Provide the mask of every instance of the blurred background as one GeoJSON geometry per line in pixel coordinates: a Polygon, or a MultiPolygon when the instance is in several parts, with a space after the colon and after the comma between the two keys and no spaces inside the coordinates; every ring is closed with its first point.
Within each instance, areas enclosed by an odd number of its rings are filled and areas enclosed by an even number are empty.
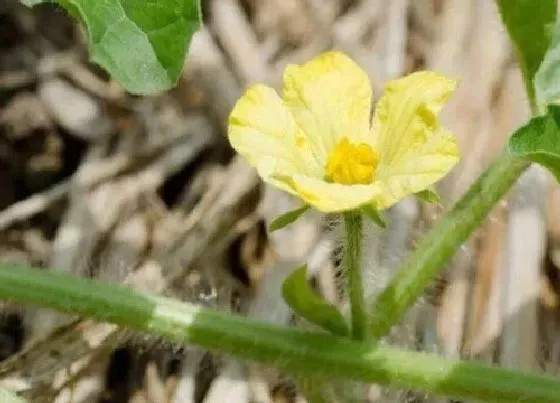
{"type": "MultiPolygon", "coordinates": [[[[308,259],[314,285],[327,299],[345,306],[345,296],[337,265],[338,239],[334,221],[310,214],[288,228],[268,236],[265,226],[278,215],[298,205],[289,196],[263,185],[252,170],[230,150],[225,134],[228,113],[248,83],[263,82],[280,89],[282,71],[288,63],[304,63],[326,49],[339,49],[352,56],[370,75],[377,98],[385,81],[421,68],[462,77],[462,83],[441,117],[458,137],[464,154],[461,164],[439,185],[444,207],[419,204],[414,198],[405,199],[387,213],[389,228],[382,234],[370,226],[364,252],[375,266],[366,268],[368,294],[374,298],[403,257],[497,155],[511,132],[530,116],[519,71],[493,1],[485,0],[203,0],[204,28],[196,34],[178,87],[157,97],[135,97],[127,94],[100,69],[88,63],[86,35],[62,9],[53,4],[27,9],[14,0],[0,1],[0,260],[37,266],[103,280],[280,324],[300,324],[281,300],[280,287],[283,279],[297,266],[308,259]]],[[[560,362],[559,304],[560,230],[560,192],[546,172],[533,166],[469,240],[387,341],[392,344],[455,358],[474,359],[503,366],[558,373],[560,362]]],[[[193,346],[178,346],[111,326],[5,302],[0,307],[0,384],[18,390],[31,402],[238,403],[305,402],[289,378],[271,369],[203,351],[193,346]]],[[[389,391],[370,385],[368,402],[447,402],[443,399],[406,391],[389,391]]]]}

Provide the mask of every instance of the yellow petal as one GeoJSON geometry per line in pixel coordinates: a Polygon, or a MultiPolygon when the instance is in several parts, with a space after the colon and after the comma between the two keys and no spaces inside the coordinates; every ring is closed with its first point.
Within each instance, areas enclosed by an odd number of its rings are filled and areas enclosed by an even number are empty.
{"type": "Polygon", "coordinates": [[[324,212],[340,212],[352,210],[372,201],[382,192],[381,184],[376,182],[368,185],[344,185],[336,183],[331,183],[304,175],[295,175],[291,177],[277,178],[292,189],[292,193],[296,194],[306,202],[318,210],[324,212]]]}
{"type": "Polygon", "coordinates": [[[408,150],[397,163],[392,165],[384,178],[376,178],[383,182],[384,192],[376,198],[374,203],[377,209],[386,209],[407,195],[421,191],[438,181],[450,171],[459,160],[459,149],[454,136],[445,129],[441,128],[432,134],[426,142],[408,150]]]}
{"type": "Polygon", "coordinates": [[[380,156],[380,165],[378,169],[378,175],[382,174],[384,169],[396,163],[410,150],[426,142],[438,127],[437,115],[456,87],[457,81],[434,72],[425,71],[411,74],[403,78],[391,81],[386,85],[385,92],[377,104],[372,125],[372,130],[376,150],[380,156]]]}
{"type": "Polygon", "coordinates": [[[283,104],[280,98],[273,89],[263,85],[254,85],[247,90],[237,103],[229,116],[228,138],[233,148],[247,160],[249,164],[257,169],[260,176],[266,181],[285,188],[285,184],[279,184],[272,178],[272,174],[292,175],[296,173],[311,175],[322,175],[323,167],[312,153],[309,145],[296,124],[291,113],[283,104]]]}
{"type": "Polygon", "coordinates": [[[333,51],[322,54],[313,60],[301,66],[291,65],[286,68],[284,75],[284,87],[283,98],[285,103],[292,112],[297,123],[312,144],[317,155],[325,161],[328,154],[343,136],[347,136],[351,142],[365,142],[364,138],[369,138],[369,122],[372,94],[371,87],[367,74],[355,63],[342,53],[333,51]]]}

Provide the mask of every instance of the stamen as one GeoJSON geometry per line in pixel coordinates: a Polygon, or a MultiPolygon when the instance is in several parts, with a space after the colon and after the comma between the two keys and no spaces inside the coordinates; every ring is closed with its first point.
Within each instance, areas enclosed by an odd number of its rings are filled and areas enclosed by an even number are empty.
{"type": "Polygon", "coordinates": [[[376,168],[378,164],[378,158],[377,154],[371,146],[365,143],[361,143],[356,145],[350,143],[347,137],[343,137],[335,147],[328,157],[325,169],[325,180],[346,185],[364,184],[368,184],[373,181],[376,168]]]}

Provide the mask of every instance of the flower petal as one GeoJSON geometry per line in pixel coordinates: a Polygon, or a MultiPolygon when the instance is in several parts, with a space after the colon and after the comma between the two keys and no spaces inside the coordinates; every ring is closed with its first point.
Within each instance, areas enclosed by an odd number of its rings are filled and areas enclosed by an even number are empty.
{"type": "Polygon", "coordinates": [[[365,204],[369,203],[382,193],[382,189],[381,184],[377,182],[367,185],[344,185],[335,183],[331,183],[304,175],[293,175],[295,176],[278,178],[292,189],[292,193],[296,194],[306,202],[318,210],[324,212],[342,212],[356,209],[365,204]]]}
{"type": "Polygon", "coordinates": [[[383,170],[398,162],[407,151],[415,148],[426,142],[438,127],[437,115],[457,85],[457,81],[434,72],[425,71],[413,73],[403,78],[391,81],[386,86],[384,94],[378,102],[372,124],[372,133],[374,138],[376,150],[380,156],[380,165],[378,169],[378,174],[382,174],[383,170]]]}
{"type": "Polygon", "coordinates": [[[376,178],[384,183],[384,193],[375,199],[374,203],[377,209],[386,209],[406,196],[424,190],[439,180],[448,173],[459,160],[459,149],[454,136],[447,129],[440,128],[424,143],[407,151],[401,158],[386,171],[387,178],[376,178]]]}
{"type": "Polygon", "coordinates": [[[297,123],[312,144],[316,154],[325,162],[329,153],[343,136],[347,136],[351,142],[362,142],[369,137],[369,125],[372,94],[371,87],[367,74],[355,63],[343,53],[333,51],[324,53],[313,60],[300,66],[296,65],[291,65],[286,68],[283,79],[284,83],[283,99],[285,103],[292,112],[297,123]]]}
{"type": "MultiPolygon", "coordinates": [[[[313,175],[322,175],[323,167],[315,158],[311,151],[308,143],[303,136],[290,112],[283,104],[280,98],[273,89],[263,85],[254,85],[247,90],[237,103],[229,116],[228,138],[233,148],[247,160],[249,164],[257,169],[259,174],[265,181],[278,185],[272,177],[273,174],[291,175],[298,173],[313,175]]],[[[279,185],[284,188],[284,184],[279,185]]]]}

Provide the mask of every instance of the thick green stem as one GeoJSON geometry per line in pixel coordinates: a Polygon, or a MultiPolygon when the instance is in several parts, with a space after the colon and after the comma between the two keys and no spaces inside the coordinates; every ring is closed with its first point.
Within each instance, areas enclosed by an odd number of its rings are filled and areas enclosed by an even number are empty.
{"type": "MultiPolygon", "coordinates": [[[[477,363],[446,360],[438,356],[357,342],[323,333],[309,333],[299,330],[269,325],[235,315],[199,308],[161,297],[143,295],[121,287],[61,274],[9,265],[0,265],[0,299],[11,299],[113,323],[182,343],[192,343],[207,349],[265,363],[298,376],[306,376],[356,380],[403,388],[409,388],[451,397],[498,402],[527,401],[545,403],[558,401],[560,381],[553,377],[497,368],[477,363]]],[[[0,369],[0,378],[7,375],[0,369]]]]}
{"type": "Polygon", "coordinates": [[[387,335],[393,325],[399,321],[422,293],[426,287],[444,267],[461,245],[488,214],[494,205],[504,196],[528,166],[529,162],[513,157],[505,151],[470,188],[451,210],[422,240],[415,251],[408,257],[394,278],[378,297],[373,308],[371,327],[374,339],[378,339],[387,335]]]}
{"type": "Polygon", "coordinates": [[[345,234],[345,239],[343,260],[348,280],[349,297],[351,308],[352,337],[357,340],[365,340],[369,331],[367,310],[364,293],[362,273],[360,261],[361,253],[362,238],[363,220],[360,212],[350,212],[344,214],[345,234]]]}

